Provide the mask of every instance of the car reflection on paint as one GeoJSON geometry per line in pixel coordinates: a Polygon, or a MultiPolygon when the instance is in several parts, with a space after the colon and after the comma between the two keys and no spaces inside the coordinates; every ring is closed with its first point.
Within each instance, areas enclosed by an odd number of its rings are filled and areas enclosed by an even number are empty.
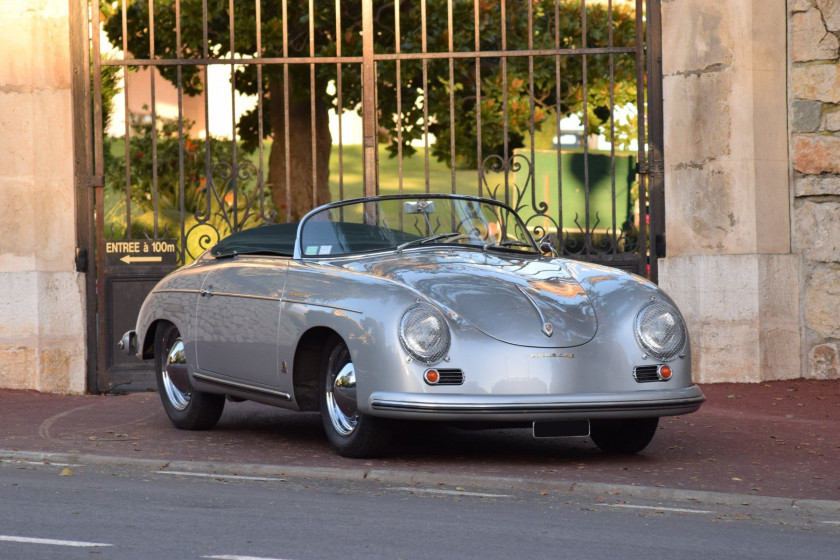
{"type": "Polygon", "coordinates": [[[269,225],[233,234],[187,265],[161,280],[144,302],[134,331],[127,332],[121,343],[125,351],[155,361],[155,374],[164,409],[176,428],[209,429],[218,421],[228,396],[303,411],[320,411],[326,435],[337,452],[350,458],[382,454],[401,420],[423,420],[504,426],[530,425],[536,437],[589,436],[604,452],[635,453],[645,448],[654,435],[659,417],[695,412],[705,397],[691,382],[689,338],[684,322],[674,303],[652,283],[619,270],[543,255],[522,221],[511,208],[492,200],[452,195],[398,196],[348,200],[316,208],[296,224],[269,225]]]}

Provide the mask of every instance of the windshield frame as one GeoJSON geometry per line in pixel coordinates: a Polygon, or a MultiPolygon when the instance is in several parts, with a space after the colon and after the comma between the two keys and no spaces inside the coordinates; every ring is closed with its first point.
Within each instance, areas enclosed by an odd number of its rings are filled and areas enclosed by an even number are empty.
{"type": "MultiPolygon", "coordinates": [[[[379,252],[397,252],[397,246],[374,251],[355,252],[343,253],[339,255],[305,255],[302,249],[302,234],[310,218],[322,212],[341,207],[374,202],[400,200],[457,200],[497,206],[508,212],[513,216],[521,230],[526,234],[531,246],[532,251],[512,250],[503,246],[489,245],[484,247],[473,245],[460,245],[461,248],[468,248],[487,251],[488,249],[512,252],[518,255],[526,256],[542,256],[538,245],[522,219],[513,208],[506,204],[492,199],[482,197],[441,193],[422,193],[418,194],[403,194],[356,198],[333,202],[318,207],[310,211],[300,220],[294,245],[293,260],[334,258],[379,252]]],[[[410,249],[439,246],[442,244],[430,243],[413,246],[410,249]]]]}

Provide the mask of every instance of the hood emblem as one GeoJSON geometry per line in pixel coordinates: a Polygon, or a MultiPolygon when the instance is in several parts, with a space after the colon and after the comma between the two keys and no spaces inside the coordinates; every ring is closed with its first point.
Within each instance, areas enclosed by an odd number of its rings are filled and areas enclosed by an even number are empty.
{"type": "Polygon", "coordinates": [[[542,332],[546,337],[551,337],[553,333],[553,325],[547,321],[542,311],[537,303],[527,291],[526,289],[519,285],[517,285],[518,290],[523,294],[533,307],[537,313],[542,325],[542,332]]]}

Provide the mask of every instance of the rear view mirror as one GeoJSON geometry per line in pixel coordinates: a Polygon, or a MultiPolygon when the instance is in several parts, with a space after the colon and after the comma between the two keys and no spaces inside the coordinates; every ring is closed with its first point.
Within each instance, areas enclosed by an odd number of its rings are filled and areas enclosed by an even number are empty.
{"type": "Polygon", "coordinates": [[[557,242],[557,235],[550,233],[544,236],[539,240],[538,244],[541,252],[545,255],[550,255],[554,257],[561,257],[555,246],[557,242]]]}
{"type": "Polygon", "coordinates": [[[435,206],[433,201],[425,200],[419,200],[415,201],[408,201],[404,202],[404,213],[409,214],[430,214],[435,212],[435,206]]]}

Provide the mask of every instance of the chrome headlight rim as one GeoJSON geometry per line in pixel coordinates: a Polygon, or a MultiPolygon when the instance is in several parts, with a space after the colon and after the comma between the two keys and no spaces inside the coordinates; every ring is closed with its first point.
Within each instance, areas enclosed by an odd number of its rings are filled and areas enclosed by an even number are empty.
{"type": "Polygon", "coordinates": [[[423,302],[419,302],[412,305],[404,311],[399,323],[399,338],[404,350],[414,359],[426,365],[434,365],[443,360],[449,352],[451,341],[451,333],[444,314],[436,306],[423,302]],[[419,339],[417,329],[421,322],[426,322],[426,327],[437,327],[436,339],[427,345],[419,339]]]}
{"type": "Polygon", "coordinates": [[[684,320],[676,307],[665,301],[656,299],[645,305],[638,311],[634,324],[634,331],[637,342],[647,355],[663,362],[670,362],[684,351],[687,341],[687,330],[684,320]],[[673,323],[664,338],[657,340],[651,330],[651,324],[657,317],[651,315],[658,315],[659,319],[666,315],[673,323]]]}

